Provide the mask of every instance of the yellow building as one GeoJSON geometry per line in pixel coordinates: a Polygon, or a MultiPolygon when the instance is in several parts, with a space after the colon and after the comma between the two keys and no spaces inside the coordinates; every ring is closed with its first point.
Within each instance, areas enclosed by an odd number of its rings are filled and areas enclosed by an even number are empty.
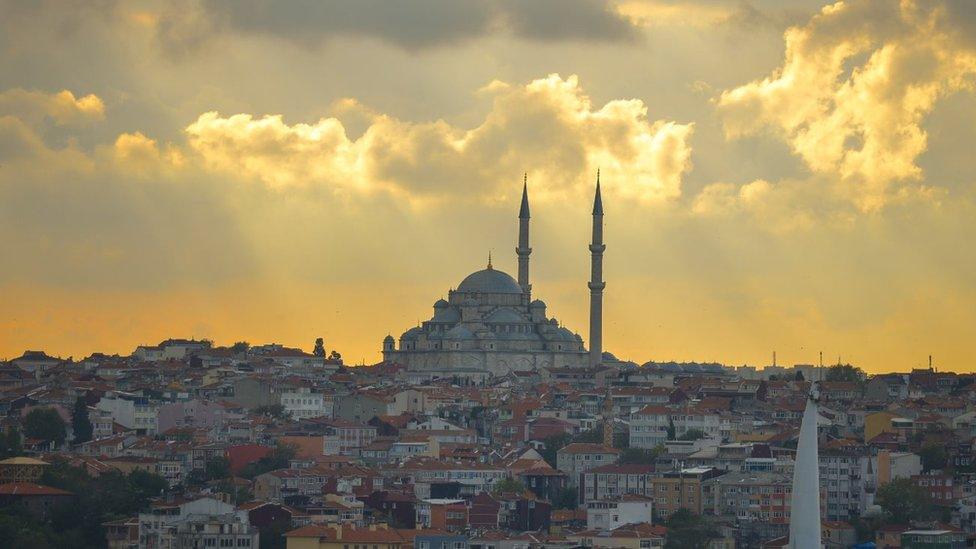
{"type": "Polygon", "coordinates": [[[890,412],[884,411],[880,411],[865,415],[864,439],[866,443],[883,432],[897,433],[896,429],[892,426],[891,420],[898,416],[890,412]]]}
{"type": "Polygon", "coordinates": [[[418,534],[443,534],[442,532],[418,530],[410,530],[389,528],[384,525],[372,525],[368,527],[358,528],[352,525],[334,526],[327,526],[319,524],[311,524],[286,533],[287,549],[401,549],[413,545],[414,539],[418,534]]]}
{"type": "Polygon", "coordinates": [[[700,515],[702,511],[702,481],[720,475],[721,471],[710,468],[690,468],[679,471],[664,472],[661,476],[652,478],[654,500],[653,504],[654,514],[658,520],[664,520],[674,512],[680,509],[686,509],[700,515]]]}
{"type": "Polygon", "coordinates": [[[25,482],[36,482],[42,475],[44,470],[49,464],[41,460],[28,457],[14,457],[0,461],[0,483],[25,482]]]}

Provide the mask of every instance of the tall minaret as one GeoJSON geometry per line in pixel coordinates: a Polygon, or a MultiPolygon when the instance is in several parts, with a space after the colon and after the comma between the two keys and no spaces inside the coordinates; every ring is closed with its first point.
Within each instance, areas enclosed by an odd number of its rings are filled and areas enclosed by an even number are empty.
{"type": "Polygon", "coordinates": [[[602,279],[602,258],[605,247],[603,243],[603,211],[600,187],[600,178],[598,169],[595,197],[592,213],[593,218],[592,235],[592,240],[589,248],[591,252],[591,279],[588,285],[590,292],[590,305],[589,366],[598,366],[602,361],[602,294],[606,284],[602,279]]]}
{"type": "Polygon", "coordinates": [[[532,251],[529,245],[529,227],[530,217],[529,204],[527,194],[527,174],[525,174],[523,180],[523,191],[519,215],[519,239],[516,251],[518,258],[518,282],[525,294],[528,295],[531,289],[531,285],[529,281],[529,257],[532,251]]]}

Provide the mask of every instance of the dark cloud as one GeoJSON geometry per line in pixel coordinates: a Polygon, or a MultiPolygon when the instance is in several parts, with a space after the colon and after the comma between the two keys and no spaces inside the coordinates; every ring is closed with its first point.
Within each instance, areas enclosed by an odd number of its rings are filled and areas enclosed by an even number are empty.
{"type": "Polygon", "coordinates": [[[318,46],[337,36],[366,36],[409,50],[416,50],[457,44],[495,32],[508,32],[520,38],[542,41],[574,40],[597,41],[618,41],[631,39],[636,35],[632,25],[605,0],[480,0],[476,1],[434,0],[389,1],[381,0],[296,1],[284,4],[250,0],[205,0],[200,5],[180,1],[164,12],[158,29],[161,42],[167,51],[178,53],[195,48],[208,39],[223,32],[263,34],[313,47],[318,46]]]}

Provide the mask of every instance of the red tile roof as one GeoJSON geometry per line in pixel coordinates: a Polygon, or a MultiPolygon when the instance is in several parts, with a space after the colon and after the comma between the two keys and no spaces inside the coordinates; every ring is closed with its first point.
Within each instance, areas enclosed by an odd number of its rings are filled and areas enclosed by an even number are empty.
{"type": "Polygon", "coordinates": [[[10,483],[0,484],[0,496],[70,496],[75,495],[70,492],[47,486],[26,482],[16,482],[10,483]]]}

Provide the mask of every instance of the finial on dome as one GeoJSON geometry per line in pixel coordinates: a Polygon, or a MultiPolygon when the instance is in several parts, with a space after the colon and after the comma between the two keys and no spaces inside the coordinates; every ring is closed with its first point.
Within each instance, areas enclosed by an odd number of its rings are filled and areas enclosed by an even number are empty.
{"type": "Polygon", "coordinates": [[[492,263],[491,252],[489,249],[488,254],[488,260],[487,269],[491,270],[492,269],[493,269],[492,263]]]}

